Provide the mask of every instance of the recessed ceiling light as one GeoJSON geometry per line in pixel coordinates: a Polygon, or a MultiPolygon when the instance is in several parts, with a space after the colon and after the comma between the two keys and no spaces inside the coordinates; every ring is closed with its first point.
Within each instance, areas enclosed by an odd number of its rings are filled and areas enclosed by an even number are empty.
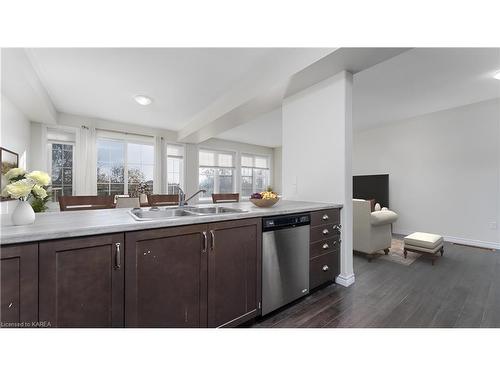
{"type": "Polygon", "coordinates": [[[152,99],[150,97],[142,95],[138,95],[134,97],[134,99],[137,103],[141,105],[146,106],[152,103],[152,99]]]}

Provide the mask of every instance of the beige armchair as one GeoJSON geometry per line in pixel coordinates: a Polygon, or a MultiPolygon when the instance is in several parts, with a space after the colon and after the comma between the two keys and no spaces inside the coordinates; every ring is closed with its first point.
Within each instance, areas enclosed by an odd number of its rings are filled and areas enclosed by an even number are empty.
{"type": "Polygon", "coordinates": [[[397,220],[398,216],[395,212],[388,210],[377,211],[371,212],[371,206],[369,201],[357,199],[353,199],[353,250],[359,252],[366,254],[370,262],[376,252],[383,250],[387,255],[391,246],[392,234],[391,224],[397,220]]]}

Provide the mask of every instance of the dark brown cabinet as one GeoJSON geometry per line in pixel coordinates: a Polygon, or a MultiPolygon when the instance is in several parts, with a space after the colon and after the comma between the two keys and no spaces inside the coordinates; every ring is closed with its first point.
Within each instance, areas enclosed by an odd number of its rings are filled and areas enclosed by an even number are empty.
{"type": "Polygon", "coordinates": [[[312,290],[324,284],[334,281],[336,276],[340,273],[340,252],[341,238],[340,209],[329,209],[313,212],[311,213],[310,246],[310,263],[309,274],[310,282],[309,289],[312,290]]]}
{"type": "Polygon", "coordinates": [[[334,281],[336,276],[339,274],[339,250],[333,251],[323,255],[315,257],[310,260],[310,288],[311,290],[325,283],[334,281]]]}
{"type": "Polygon", "coordinates": [[[234,326],[258,315],[261,296],[261,220],[250,219],[235,221],[214,223],[209,226],[210,240],[208,275],[208,327],[234,326]]]}
{"type": "Polygon", "coordinates": [[[126,234],[126,280],[125,319],[127,327],[206,327],[207,311],[207,244],[207,225],[194,225],[190,226],[132,232],[126,234]]]}
{"type": "Polygon", "coordinates": [[[38,243],[28,244],[4,246],[0,247],[0,317],[1,327],[36,327],[38,324],[38,243]]]}
{"type": "Polygon", "coordinates": [[[257,219],[216,222],[208,225],[196,225],[172,228],[139,231],[126,234],[126,264],[125,321],[127,327],[205,327],[234,326],[258,315],[260,298],[261,221],[257,219]]]}
{"type": "Polygon", "coordinates": [[[58,240],[41,242],[39,246],[39,321],[48,321],[52,327],[124,327],[124,307],[123,234],[119,233],[71,239],[58,240]]]}

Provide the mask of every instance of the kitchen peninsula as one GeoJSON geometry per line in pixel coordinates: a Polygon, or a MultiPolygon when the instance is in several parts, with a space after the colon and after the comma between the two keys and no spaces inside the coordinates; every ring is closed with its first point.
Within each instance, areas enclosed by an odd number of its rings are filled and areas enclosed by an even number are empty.
{"type": "Polygon", "coordinates": [[[311,230],[311,253],[310,268],[311,288],[333,281],[339,270],[340,238],[340,204],[289,201],[285,200],[270,208],[256,208],[250,202],[218,204],[237,212],[213,214],[192,214],[167,219],[138,221],[133,218],[129,209],[112,209],[46,213],[37,215],[36,222],[28,226],[2,226],[2,323],[23,324],[36,323],[40,326],[63,327],[225,327],[236,326],[261,315],[262,217],[310,212],[311,230]]]}

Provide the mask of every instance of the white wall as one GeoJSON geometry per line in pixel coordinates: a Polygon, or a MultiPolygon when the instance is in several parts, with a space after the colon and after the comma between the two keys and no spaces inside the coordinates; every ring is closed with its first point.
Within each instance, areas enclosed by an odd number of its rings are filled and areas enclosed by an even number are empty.
{"type": "Polygon", "coordinates": [[[274,150],[273,177],[273,188],[275,192],[281,193],[282,191],[282,148],[277,146],[274,150]]]}
{"type": "Polygon", "coordinates": [[[500,221],[500,101],[496,99],[417,117],[354,134],[353,174],[390,173],[390,207],[401,216],[394,226],[394,232],[405,234],[415,231],[423,231],[441,234],[453,241],[488,246],[498,245],[500,241],[500,232],[498,228],[500,221]],[[492,223],[497,223],[496,229],[492,223]]]}
{"type": "Polygon", "coordinates": [[[0,144],[1,146],[19,154],[19,165],[26,169],[30,168],[30,161],[31,157],[30,152],[30,146],[31,134],[30,136],[31,125],[28,119],[3,93],[1,96],[1,137],[0,144]]]}
{"type": "Polygon", "coordinates": [[[341,273],[336,282],[349,286],[354,280],[352,265],[352,180],[351,153],[352,131],[351,105],[352,89],[352,75],[346,72],[342,72],[286,99],[283,104],[282,181],[283,196],[287,199],[339,203],[344,205],[342,211],[342,226],[341,273]]]}
{"type": "MultiPolygon", "coordinates": [[[[15,152],[19,154],[19,166],[26,169],[31,168],[30,162],[32,158],[30,151],[30,134],[31,124],[27,118],[3,93],[1,96],[1,120],[0,145],[5,148],[15,152]]],[[[12,201],[4,201],[0,203],[0,221],[4,224],[10,223],[10,217],[8,214],[14,210],[17,204],[16,200],[12,201]]],[[[2,180],[2,189],[6,181],[2,180]]]]}

